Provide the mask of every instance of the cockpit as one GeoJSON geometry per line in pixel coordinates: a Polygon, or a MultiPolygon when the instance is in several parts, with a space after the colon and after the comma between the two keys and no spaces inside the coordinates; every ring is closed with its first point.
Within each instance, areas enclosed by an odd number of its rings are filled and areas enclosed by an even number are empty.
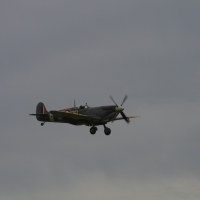
{"type": "Polygon", "coordinates": [[[90,107],[88,106],[86,102],[86,105],[81,105],[77,108],[82,109],[86,109],[90,107]]]}

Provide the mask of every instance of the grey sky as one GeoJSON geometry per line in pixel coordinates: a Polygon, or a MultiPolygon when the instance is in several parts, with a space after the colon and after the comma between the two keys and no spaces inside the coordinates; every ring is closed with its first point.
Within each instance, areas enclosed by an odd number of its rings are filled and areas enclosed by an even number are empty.
{"type": "Polygon", "coordinates": [[[77,199],[90,200],[95,199],[116,200],[127,199],[180,200],[187,199],[196,200],[200,198],[200,158],[199,154],[200,130],[200,96],[199,92],[200,84],[200,55],[200,28],[199,24],[200,12],[200,1],[186,1],[182,0],[168,1],[120,1],[116,0],[102,1],[29,1],[25,0],[13,1],[1,1],[0,3],[0,95],[1,99],[0,104],[2,112],[0,119],[1,124],[0,145],[0,199],[22,200],[45,199],[52,200],[77,199]],[[48,123],[42,128],[37,120],[27,114],[35,112],[35,108],[38,102],[43,101],[48,109],[60,109],[72,106],[75,98],[78,105],[87,103],[91,106],[106,105],[113,104],[109,98],[111,93],[117,103],[121,103],[125,94],[129,94],[124,106],[126,115],[140,115],[141,118],[133,119],[129,125],[123,121],[107,124],[113,130],[109,137],[105,136],[101,126],[95,136],[90,135],[89,128],[84,126],[78,127],[67,124],[60,124],[48,123]]]}

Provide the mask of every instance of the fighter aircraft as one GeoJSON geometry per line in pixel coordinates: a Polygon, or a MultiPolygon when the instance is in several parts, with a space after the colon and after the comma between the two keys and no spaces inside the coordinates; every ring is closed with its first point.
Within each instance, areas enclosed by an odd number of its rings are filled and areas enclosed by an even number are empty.
{"type": "Polygon", "coordinates": [[[87,104],[85,105],[76,106],[75,100],[74,103],[74,107],[69,108],[60,110],[53,110],[48,112],[45,106],[42,102],[38,103],[37,107],[36,108],[36,114],[31,114],[29,115],[36,116],[37,121],[42,121],[41,126],[42,126],[46,123],[44,122],[49,122],[68,123],[74,125],[82,125],[91,126],[90,131],[91,134],[94,135],[98,129],[97,128],[96,126],[103,125],[104,127],[104,131],[105,135],[110,135],[111,131],[111,129],[105,126],[108,122],[112,122],[118,120],[124,120],[128,123],[130,122],[130,118],[137,118],[140,116],[126,116],[123,111],[124,109],[122,106],[126,100],[127,99],[127,95],[126,95],[123,100],[120,106],[115,102],[112,96],[110,96],[110,98],[113,102],[115,105],[106,106],[94,107],[89,107],[87,104]],[[120,112],[121,116],[122,117],[117,117],[120,112]]]}

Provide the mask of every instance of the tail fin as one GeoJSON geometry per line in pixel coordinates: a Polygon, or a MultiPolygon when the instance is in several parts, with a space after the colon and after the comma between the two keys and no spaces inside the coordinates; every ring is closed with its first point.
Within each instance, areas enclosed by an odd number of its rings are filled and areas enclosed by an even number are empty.
{"type": "Polygon", "coordinates": [[[41,101],[40,104],[39,102],[36,108],[36,114],[31,114],[29,115],[36,116],[37,120],[40,121],[48,121],[49,119],[49,115],[47,110],[45,106],[41,101]]]}
{"type": "Polygon", "coordinates": [[[46,118],[48,118],[48,112],[45,106],[41,101],[40,104],[39,102],[36,108],[36,117],[38,121],[46,121],[46,118]]]}
{"type": "Polygon", "coordinates": [[[41,101],[40,104],[39,102],[36,108],[36,114],[47,114],[48,113],[45,106],[41,101]]]}

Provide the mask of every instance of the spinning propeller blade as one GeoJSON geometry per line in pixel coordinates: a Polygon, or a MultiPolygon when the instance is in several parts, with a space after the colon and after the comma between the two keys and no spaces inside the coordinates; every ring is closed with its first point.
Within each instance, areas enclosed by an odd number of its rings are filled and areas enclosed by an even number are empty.
{"type": "Polygon", "coordinates": [[[128,96],[126,95],[123,100],[121,106],[123,105],[123,104],[126,100],[128,96]]]}
{"type": "Polygon", "coordinates": [[[129,118],[127,118],[123,111],[121,112],[120,113],[126,122],[129,123],[130,122],[129,118]]]}
{"type": "MultiPolygon", "coordinates": [[[[120,111],[120,113],[125,121],[128,123],[130,122],[129,118],[127,118],[127,117],[123,111],[120,111]]],[[[122,109],[124,108],[120,107],[119,107],[111,95],[110,94],[110,98],[116,106],[122,109]]],[[[126,100],[128,96],[126,94],[121,104],[121,107],[123,105],[126,100]]]]}
{"type": "Polygon", "coordinates": [[[116,103],[111,95],[110,94],[110,98],[117,107],[118,107],[117,103],[116,103]]]}

